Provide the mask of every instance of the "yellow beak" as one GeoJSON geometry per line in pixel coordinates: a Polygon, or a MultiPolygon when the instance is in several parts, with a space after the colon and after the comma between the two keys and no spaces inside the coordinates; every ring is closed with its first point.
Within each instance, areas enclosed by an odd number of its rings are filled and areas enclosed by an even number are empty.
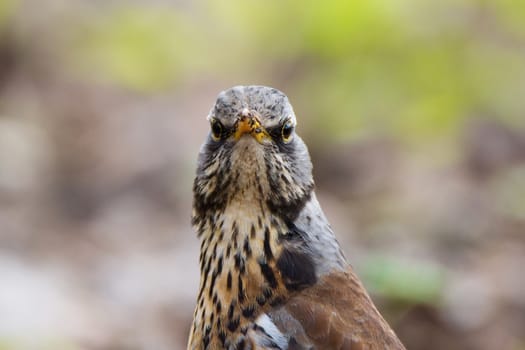
{"type": "Polygon", "coordinates": [[[251,134],[251,136],[255,138],[259,143],[262,143],[264,139],[270,137],[266,130],[262,126],[259,121],[255,116],[242,116],[237,122],[236,129],[234,135],[235,140],[239,140],[243,135],[247,134],[251,134]]]}

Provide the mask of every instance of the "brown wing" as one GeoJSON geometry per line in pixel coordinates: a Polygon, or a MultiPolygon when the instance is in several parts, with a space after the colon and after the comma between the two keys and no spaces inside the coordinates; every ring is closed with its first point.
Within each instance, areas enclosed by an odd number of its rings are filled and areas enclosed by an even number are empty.
{"type": "Polygon", "coordinates": [[[270,317],[280,330],[284,334],[290,339],[289,349],[361,350],[388,349],[405,349],[393,331],[379,313],[356,275],[350,269],[345,272],[335,272],[325,276],[313,286],[305,289],[278,309],[269,313],[270,317]]]}

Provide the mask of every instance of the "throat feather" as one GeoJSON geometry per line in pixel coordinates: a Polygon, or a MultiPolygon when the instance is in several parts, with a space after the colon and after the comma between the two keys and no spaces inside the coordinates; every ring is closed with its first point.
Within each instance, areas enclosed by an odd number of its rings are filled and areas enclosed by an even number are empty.
{"type": "Polygon", "coordinates": [[[207,331],[209,339],[209,348],[220,348],[225,346],[224,342],[232,342],[245,334],[256,318],[270,308],[279,304],[288,298],[288,291],[280,272],[277,259],[282,253],[283,247],[279,238],[286,232],[287,226],[284,221],[273,216],[264,203],[240,201],[232,201],[219,216],[210,216],[203,219],[204,224],[200,225],[203,231],[199,232],[203,240],[201,251],[201,281],[191,338],[198,339],[207,331]]]}

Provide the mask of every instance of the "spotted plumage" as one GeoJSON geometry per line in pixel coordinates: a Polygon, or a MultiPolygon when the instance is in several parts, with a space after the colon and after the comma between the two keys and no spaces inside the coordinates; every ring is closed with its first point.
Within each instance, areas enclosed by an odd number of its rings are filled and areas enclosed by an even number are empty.
{"type": "Polygon", "coordinates": [[[259,86],[237,86],[221,93],[209,114],[210,132],[199,154],[194,190],[192,222],[201,241],[200,260],[201,279],[188,349],[217,349],[240,350],[247,349],[403,349],[402,345],[378,312],[363,287],[347,262],[315,196],[311,162],[305,144],[295,132],[296,117],[286,96],[276,89],[259,86]]]}

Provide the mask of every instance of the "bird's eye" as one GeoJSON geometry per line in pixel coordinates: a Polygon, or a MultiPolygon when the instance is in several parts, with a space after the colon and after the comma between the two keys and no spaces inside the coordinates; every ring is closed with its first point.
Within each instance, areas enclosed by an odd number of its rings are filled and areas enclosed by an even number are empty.
{"type": "Polygon", "coordinates": [[[211,126],[211,133],[212,137],[215,141],[219,141],[221,139],[223,130],[223,126],[222,126],[221,122],[214,118],[211,118],[210,122],[211,126]]]}
{"type": "Polygon", "coordinates": [[[281,132],[282,140],[285,142],[289,142],[291,139],[292,133],[294,128],[293,124],[291,120],[288,120],[283,126],[281,132]]]}

